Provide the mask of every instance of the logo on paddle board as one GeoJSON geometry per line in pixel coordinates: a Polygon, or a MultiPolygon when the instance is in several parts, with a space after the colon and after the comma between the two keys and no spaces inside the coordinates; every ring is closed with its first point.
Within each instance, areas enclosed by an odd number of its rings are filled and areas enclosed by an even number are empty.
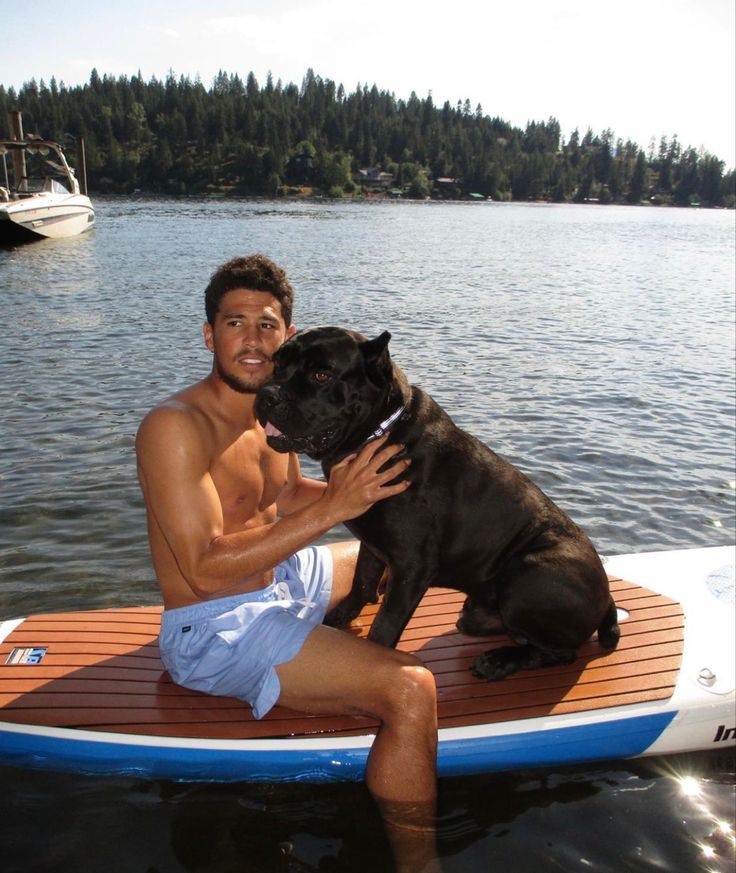
{"type": "Polygon", "coordinates": [[[718,728],[717,732],[712,742],[733,741],[736,737],[736,728],[726,728],[726,725],[720,724],[718,728]]]}
{"type": "Polygon", "coordinates": [[[42,660],[47,651],[47,647],[34,647],[32,648],[14,648],[10,653],[6,661],[6,665],[38,665],[42,660]]]}

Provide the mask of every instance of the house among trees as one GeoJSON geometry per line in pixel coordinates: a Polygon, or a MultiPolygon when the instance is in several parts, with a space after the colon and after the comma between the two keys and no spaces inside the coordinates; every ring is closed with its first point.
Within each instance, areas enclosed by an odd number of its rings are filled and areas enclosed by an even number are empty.
{"type": "Polygon", "coordinates": [[[311,179],[314,173],[315,165],[315,161],[314,157],[308,154],[303,153],[291,156],[287,162],[287,178],[294,177],[301,179],[311,179]]]}
{"type": "Polygon", "coordinates": [[[439,199],[459,199],[462,195],[461,187],[462,183],[459,178],[442,176],[435,179],[434,184],[434,188],[435,196],[439,199]]]}
{"type": "Polygon", "coordinates": [[[359,169],[357,174],[353,177],[353,181],[367,190],[384,191],[390,188],[394,182],[394,177],[392,173],[385,172],[377,167],[359,169]]]}

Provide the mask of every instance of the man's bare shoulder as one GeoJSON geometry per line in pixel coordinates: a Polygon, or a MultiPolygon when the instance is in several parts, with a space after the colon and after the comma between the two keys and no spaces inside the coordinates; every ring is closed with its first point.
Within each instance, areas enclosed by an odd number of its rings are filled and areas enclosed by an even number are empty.
{"type": "Polygon", "coordinates": [[[144,418],[140,424],[136,438],[136,446],[139,456],[157,450],[165,444],[172,451],[177,447],[191,448],[197,446],[204,448],[211,437],[211,423],[206,411],[206,391],[200,382],[171,396],[154,407],[144,418]]]}

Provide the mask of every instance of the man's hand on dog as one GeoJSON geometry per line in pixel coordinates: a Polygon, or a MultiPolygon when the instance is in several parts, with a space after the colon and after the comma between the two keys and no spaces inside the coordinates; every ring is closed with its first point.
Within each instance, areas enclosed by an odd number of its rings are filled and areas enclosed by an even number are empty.
{"type": "Polygon", "coordinates": [[[330,472],[327,488],[322,498],[338,523],[361,515],[377,502],[404,492],[411,485],[406,479],[395,480],[405,472],[410,464],[410,459],[405,457],[390,463],[392,458],[403,450],[404,446],[397,444],[385,445],[388,437],[384,436],[365,445],[358,453],[350,455],[333,466],[330,472]]]}

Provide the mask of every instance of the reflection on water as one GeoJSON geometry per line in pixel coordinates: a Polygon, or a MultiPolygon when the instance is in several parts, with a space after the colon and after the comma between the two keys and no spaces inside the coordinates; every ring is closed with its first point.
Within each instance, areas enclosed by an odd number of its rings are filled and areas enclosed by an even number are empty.
{"type": "MultiPolygon", "coordinates": [[[[0,820],[4,873],[60,873],[80,869],[109,873],[189,871],[193,873],[276,873],[280,871],[332,871],[336,873],[392,873],[390,854],[375,807],[362,785],[193,785],[22,772],[0,767],[0,784],[15,789],[14,802],[4,792],[0,820]],[[38,836],[32,844],[22,835],[38,836]],[[63,804],[49,801],[64,796],[63,804]]],[[[571,871],[667,871],[731,873],[735,861],[733,823],[734,812],[733,755],[703,754],[588,768],[569,768],[442,780],[440,787],[439,845],[444,873],[571,871]]]]}
{"type": "MultiPolygon", "coordinates": [[[[285,266],[297,290],[297,325],[337,323],[372,335],[390,329],[392,353],[411,379],[431,391],[459,423],[528,473],[585,528],[603,553],[728,544],[734,541],[734,215],[727,212],[493,204],[288,202],[142,199],[97,201],[97,230],[85,236],[0,250],[0,281],[5,331],[0,351],[0,619],[40,611],[157,602],[132,448],[138,421],[154,403],[205,374],[212,362],[201,341],[202,291],[214,267],[235,254],[263,251],[285,266]]],[[[267,788],[255,786],[187,786],[0,770],[2,870],[27,870],[31,845],[40,870],[171,871],[380,870],[387,864],[381,832],[361,786],[267,788]]],[[[701,794],[682,796],[682,782],[645,765],[449,780],[443,784],[441,839],[447,870],[721,870],[729,838],[717,822],[733,820],[733,760],[712,775],[699,758],[692,772],[701,794]]]]}

